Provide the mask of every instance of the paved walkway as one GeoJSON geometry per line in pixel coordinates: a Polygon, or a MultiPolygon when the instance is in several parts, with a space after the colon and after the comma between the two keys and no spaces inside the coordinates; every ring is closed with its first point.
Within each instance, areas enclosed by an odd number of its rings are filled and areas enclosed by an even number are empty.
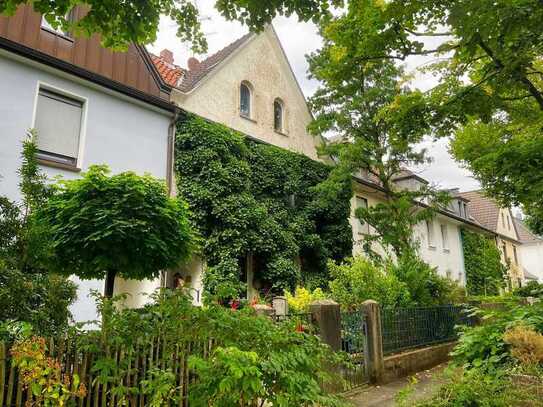
{"type": "MultiPolygon", "coordinates": [[[[410,383],[410,379],[406,378],[381,386],[377,386],[367,387],[355,393],[351,393],[347,398],[357,407],[393,407],[396,405],[395,400],[396,395],[410,383]]],[[[416,377],[417,383],[413,385],[413,389],[410,393],[408,400],[404,405],[408,406],[412,403],[425,399],[435,393],[446,380],[442,374],[447,364],[442,364],[430,370],[420,372],[414,375],[416,377]]]]}

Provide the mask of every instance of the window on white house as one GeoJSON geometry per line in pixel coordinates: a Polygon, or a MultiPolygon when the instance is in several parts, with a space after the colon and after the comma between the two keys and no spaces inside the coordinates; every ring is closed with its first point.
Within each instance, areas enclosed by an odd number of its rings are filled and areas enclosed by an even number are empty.
{"type": "Polygon", "coordinates": [[[464,216],[463,211],[463,205],[461,201],[458,201],[458,208],[459,216],[464,216]]]}
{"type": "Polygon", "coordinates": [[[279,99],[275,99],[274,104],[274,127],[275,131],[283,133],[284,125],[283,123],[284,119],[283,104],[281,100],[279,99]]]}
{"type": "Polygon", "coordinates": [[[502,250],[505,262],[506,261],[508,260],[506,244],[504,243],[502,243],[502,250]]]}
{"type": "Polygon", "coordinates": [[[428,220],[426,222],[427,233],[428,241],[428,246],[433,248],[434,246],[435,248],[435,238],[433,222],[434,221],[428,220]]]}
{"type": "Polygon", "coordinates": [[[506,217],[507,221],[507,229],[510,230],[511,228],[510,221],[510,217],[508,216],[506,217]]]}
{"type": "MultiPolygon", "coordinates": [[[[366,198],[361,197],[357,196],[356,199],[356,208],[362,208],[367,209],[368,207],[368,202],[366,198]]],[[[359,233],[368,234],[369,234],[369,224],[360,219],[357,218],[359,223],[359,233]]]]}
{"type": "Polygon", "coordinates": [[[519,265],[518,264],[518,259],[517,250],[516,246],[513,246],[513,251],[515,264],[519,265]]]}
{"type": "Polygon", "coordinates": [[[448,234],[447,227],[445,224],[441,224],[440,226],[442,241],[442,246],[444,250],[448,250],[449,249],[448,234]]]}
{"type": "Polygon", "coordinates": [[[502,227],[505,228],[505,217],[503,212],[501,213],[502,227]]]}
{"type": "MultiPolygon", "coordinates": [[[[41,22],[41,27],[58,34],[68,37],[72,37],[72,34],[68,31],[64,30],[60,27],[54,28],[42,15],[41,22]]],[[[73,8],[66,16],[66,20],[69,22],[73,22],[75,19],[75,11],[73,8]]]]}
{"type": "Polygon", "coordinates": [[[251,116],[251,90],[248,84],[246,83],[241,83],[240,88],[240,114],[245,117],[250,118],[251,116]]]}
{"type": "Polygon", "coordinates": [[[469,217],[468,211],[468,207],[466,203],[463,204],[464,210],[464,217],[467,218],[469,217]]]}
{"type": "Polygon", "coordinates": [[[82,122],[83,103],[82,102],[43,88],[39,90],[35,121],[34,126],[37,132],[38,157],[44,159],[76,167],[79,151],[80,137],[82,122]]]}

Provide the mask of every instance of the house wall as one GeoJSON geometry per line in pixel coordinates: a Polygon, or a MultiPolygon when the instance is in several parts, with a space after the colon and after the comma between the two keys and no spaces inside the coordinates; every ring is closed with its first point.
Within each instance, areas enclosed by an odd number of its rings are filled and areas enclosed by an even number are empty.
{"type": "Polygon", "coordinates": [[[306,128],[312,119],[304,98],[292,73],[272,27],[268,27],[264,32],[251,38],[249,42],[236,51],[214,72],[207,78],[202,79],[199,85],[187,95],[175,90],[172,91],[172,100],[182,108],[208,119],[218,122],[256,138],[291,151],[302,153],[317,160],[316,146],[322,141],[306,133],[306,128]],[[239,103],[239,88],[242,81],[248,81],[253,88],[251,109],[252,113],[251,120],[240,116],[239,103]],[[284,102],[285,130],[283,135],[274,130],[273,101],[279,97],[284,102]]]}
{"type": "Polygon", "coordinates": [[[524,280],[524,274],[522,270],[523,265],[520,250],[521,246],[520,243],[511,241],[511,240],[500,235],[496,236],[496,245],[500,251],[502,264],[508,267],[508,273],[512,287],[518,287],[524,280]],[[517,260],[514,256],[514,247],[517,251],[517,260]],[[505,247],[505,254],[504,251],[504,245],[505,247]]]}
{"type": "MultiPolygon", "coordinates": [[[[461,285],[465,285],[465,273],[463,251],[460,229],[461,223],[438,213],[432,221],[434,232],[434,244],[430,246],[428,240],[428,236],[425,222],[414,227],[414,235],[419,243],[419,252],[423,260],[432,266],[437,268],[438,274],[459,282],[461,285]],[[440,228],[443,223],[447,229],[448,245],[444,248],[440,228]]],[[[351,201],[351,214],[350,221],[353,231],[353,255],[359,255],[363,254],[363,245],[364,237],[368,230],[370,234],[375,232],[372,228],[367,226],[362,226],[358,220],[354,215],[356,206],[356,196],[366,198],[370,207],[378,203],[383,201],[378,192],[363,188],[355,185],[355,193],[351,201]]],[[[385,254],[385,250],[378,244],[374,244],[373,249],[381,255],[385,254]]]]}
{"type": "Polygon", "coordinates": [[[520,254],[521,262],[524,268],[534,275],[538,277],[538,281],[543,284],[543,241],[539,242],[529,243],[525,243],[520,246],[520,254]]]}
{"type": "MultiPolygon", "coordinates": [[[[19,178],[17,171],[21,163],[20,155],[26,132],[32,125],[38,82],[42,82],[86,99],[86,125],[84,130],[83,153],[80,164],[83,171],[91,164],[107,164],[114,173],[130,170],[142,174],[147,172],[161,179],[166,179],[166,164],[168,129],[171,119],[169,114],[157,111],[128,99],[115,96],[103,89],[70,76],[19,58],[11,59],[11,55],[3,51],[0,55],[0,117],[0,173],[0,195],[4,195],[13,200],[20,200],[20,194],[18,188],[19,178]]],[[[79,285],[77,302],[72,308],[75,318],[80,321],[96,318],[94,302],[87,297],[90,289],[103,290],[103,281],[88,281],[84,282],[74,278],[79,285]]],[[[69,180],[79,176],[77,172],[42,166],[43,171],[49,179],[59,176],[69,180]]],[[[156,286],[156,282],[134,283],[134,292],[138,293],[156,286]]],[[[136,294],[136,303],[145,300],[140,295],[136,294]]]]}

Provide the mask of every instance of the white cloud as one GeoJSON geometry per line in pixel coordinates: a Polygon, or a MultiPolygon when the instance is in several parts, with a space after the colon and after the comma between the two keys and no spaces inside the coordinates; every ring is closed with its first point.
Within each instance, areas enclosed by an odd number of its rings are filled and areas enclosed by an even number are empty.
{"type": "MultiPolygon", "coordinates": [[[[274,26],[296,76],[306,97],[310,97],[318,87],[318,82],[307,79],[307,72],[308,66],[305,55],[317,50],[322,43],[315,24],[298,22],[297,17],[277,17],[274,21],[274,26]]],[[[448,152],[448,143],[445,139],[435,143],[429,142],[423,143],[428,149],[434,160],[432,164],[422,169],[420,174],[431,182],[448,188],[459,187],[463,190],[479,188],[478,182],[471,177],[469,171],[460,167],[452,158],[448,152]]],[[[247,33],[247,28],[236,22],[230,22],[221,17],[214,7],[215,0],[198,0],[198,4],[202,18],[202,25],[208,41],[210,55],[247,33]]],[[[175,62],[182,66],[186,66],[187,58],[193,55],[186,44],[182,44],[176,36],[176,26],[170,19],[162,18],[157,41],[149,47],[151,52],[158,53],[166,47],[174,53],[175,62]]],[[[424,91],[435,85],[437,80],[431,76],[417,74],[415,78],[415,86],[424,91]]],[[[428,62],[427,58],[416,57],[406,61],[406,69],[410,73],[419,66],[428,62]]],[[[202,59],[207,55],[195,55],[202,59]]]]}

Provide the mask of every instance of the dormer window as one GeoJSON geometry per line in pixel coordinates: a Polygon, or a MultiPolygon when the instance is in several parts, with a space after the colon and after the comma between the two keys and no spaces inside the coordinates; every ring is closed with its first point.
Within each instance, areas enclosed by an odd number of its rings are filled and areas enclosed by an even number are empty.
{"type": "Polygon", "coordinates": [[[273,109],[274,107],[274,129],[275,131],[280,133],[284,133],[284,123],[283,125],[284,117],[284,113],[283,102],[279,99],[275,99],[273,109]]]}
{"type": "MultiPolygon", "coordinates": [[[[41,28],[45,29],[46,30],[65,37],[72,38],[72,34],[68,31],[65,31],[61,26],[57,26],[57,28],[53,27],[45,18],[46,17],[42,16],[41,23],[41,28]]],[[[75,20],[75,11],[73,8],[65,17],[66,21],[70,24],[74,22],[75,20]]]]}
{"type": "Polygon", "coordinates": [[[240,115],[247,118],[251,118],[251,89],[250,85],[246,82],[242,82],[240,86],[240,115]]]}

